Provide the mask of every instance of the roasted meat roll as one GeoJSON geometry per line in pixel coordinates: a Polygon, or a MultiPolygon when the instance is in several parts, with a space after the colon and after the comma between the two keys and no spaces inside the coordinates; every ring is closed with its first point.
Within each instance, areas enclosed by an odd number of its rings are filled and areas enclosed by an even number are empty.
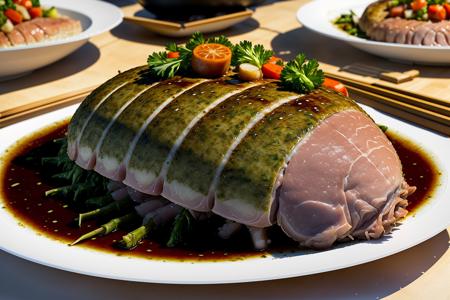
{"type": "Polygon", "coordinates": [[[176,76],[170,79],[159,81],[150,76],[147,67],[139,67],[120,74],[100,86],[80,105],[69,126],[68,139],[68,155],[82,168],[94,170],[104,176],[146,194],[161,195],[172,202],[194,211],[212,212],[229,220],[256,228],[263,228],[278,224],[289,237],[308,247],[327,248],[337,241],[351,238],[366,239],[379,238],[406,214],[407,196],[412,191],[403,178],[401,162],[390,141],[366,113],[352,100],[328,89],[319,88],[305,95],[284,90],[276,80],[264,80],[244,83],[231,74],[217,79],[192,78],[176,76]]]}

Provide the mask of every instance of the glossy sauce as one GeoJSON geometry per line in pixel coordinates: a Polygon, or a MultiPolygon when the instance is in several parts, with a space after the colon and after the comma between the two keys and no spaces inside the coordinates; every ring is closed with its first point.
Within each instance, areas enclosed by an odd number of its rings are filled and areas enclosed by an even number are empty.
{"type": "MultiPolygon", "coordinates": [[[[22,140],[8,151],[3,160],[0,176],[2,197],[4,201],[2,208],[7,209],[23,223],[34,228],[39,233],[49,237],[69,244],[78,237],[94,229],[101,224],[94,221],[84,223],[82,228],[78,228],[74,220],[79,214],[59,199],[44,196],[45,191],[57,187],[56,183],[47,181],[42,175],[42,170],[32,168],[18,162],[16,158],[21,156],[43,144],[57,138],[63,137],[67,129],[67,122],[63,122],[22,140]]],[[[221,222],[218,218],[212,218],[208,222],[196,230],[188,246],[173,248],[166,247],[161,234],[149,237],[133,250],[122,250],[113,246],[127,231],[120,230],[103,237],[98,237],[84,242],[76,247],[87,247],[105,251],[118,255],[139,256],[151,259],[186,261],[206,261],[238,260],[254,257],[263,257],[268,254],[285,255],[299,250],[297,244],[291,240],[276,226],[270,229],[269,235],[273,241],[268,252],[255,251],[247,230],[242,230],[231,239],[224,241],[217,237],[216,231],[221,222]]],[[[399,155],[402,162],[406,180],[411,186],[417,186],[417,190],[412,196],[408,197],[409,203],[410,216],[431,196],[434,188],[437,184],[439,174],[438,170],[429,157],[414,144],[390,133],[388,135],[399,155]]]]}

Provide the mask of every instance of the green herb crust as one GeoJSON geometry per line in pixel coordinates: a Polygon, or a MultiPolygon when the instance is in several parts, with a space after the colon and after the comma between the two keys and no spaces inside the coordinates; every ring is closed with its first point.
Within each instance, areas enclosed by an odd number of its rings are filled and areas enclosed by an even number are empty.
{"type": "Polygon", "coordinates": [[[234,80],[229,77],[225,77],[215,80],[209,80],[193,88],[175,99],[161,111],[153,121],[148,126],[141,136],[135,148],[129,163],[129,169],[145,170],[151,172],[156,175],[160,173],[162,166],[174,144],[177,139],[193,119],[203,112],[207,107],[220,98],[230,93],[247,86],[252,83],[244,83],[234,80]]]}
{"type": "Polygon", "coordinates": [[[199,121],[186,137],[175,156],[169,169],[167,176],[168,183],[175,180],[206,196],[218,167],[228,150],[244,128],[249,125],[250,121],[259,113],[270,106],[279,103],[287,98],[296,98],[301,97],[297,94],[281,90],[276,82],[272,82],[264,85],[251,88],[244,92],[234,96],[212,110],[199,121]]]}
{"type": "Polygon", "coordinates": [[[68,135],[68,139],[69,143],[73,143],[77,138],[81,132],[82,128],[96,106],[106,97],[113,91],[126,82],[135,79],[139,73],[145,72],[149,68],[146,66],[141,66],[121,73],[112,78],[97,88],[82,102],[77,110],[74,115],[69,125],[68,135]]]}
{"type": "Polygon", "coordinates": [[[142,94],[123,111],[117,119],[106,135],[102,144],[99,149],[99,158],[110,157],[117,159],[119,163],[124,159],[131,143],[139,130],[146,120],[167,100],[184,91],[200,80],[198,79],[176,77],[162,82],[151,88],[142,94]]]}
{"type": "Polygon", "coordinates": [[[113,118],[122,108],[126,103],[146,90],[150,88],[155,83],[155,79],[149,76],[137,76],[131,81],[122,86],[108,97],[98,108],[88,122],[79,142],[79,147],[87,147],[94,151],[104,131],[113,118]]]}

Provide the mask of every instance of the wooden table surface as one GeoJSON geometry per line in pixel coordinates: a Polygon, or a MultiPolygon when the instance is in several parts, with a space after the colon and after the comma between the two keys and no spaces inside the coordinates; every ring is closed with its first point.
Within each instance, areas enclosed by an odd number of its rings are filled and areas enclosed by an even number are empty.
{"type": "MultiPolygon", "coordinates": [[[[80,299],[127,298],[135,294],[137,299],[146,298],[163,298],[209,299],[214,295],[239,299],[296,299],[300,297],[334,299],[364,298],[373,299],[383,297],[395,299],[427,298],[440,299],[450,299],[450,272],[449,229],[428,241],[411,249],[384,259],[348,269],[298,278],[261,283],[207,286],[171,286],[122,282],[79,275],[48,268],[0,252],[0,299],[46,299],[55,298],[80,299]]],[[[112,31],[98,36],[67,58],[19,79],[0,83],[0,111],[31,102],[95,86],[116,74],[120,70],[125,70],[137,65],[145,64],[148,54],[163,47],[170,39],[155,35],[136,25],[123,23],[112,31]]],[[[400,70],[412,67],[398,64],[366,54],[343,43],[319,36],[301,27],[295,19],[295,12],[306,0],[273,2],[257,8],[253,18],[222,32],[235,41],[248,39],[272,48],[282,57],[289,58],[299,52],[306,52],[308,56],[318,58],[325,70],[336,71],[341,67],[354,62],[360,62],[400,70]]],[[[415,67],[420,69],[423,78],[400,85],[405,89],[415,89],[434,97],[450,100],[450,72],[448,68],[415,67]]],[[[141,9],[127,0],[117,2],[127,15],[141,9]]],[[[367,82],[373,82],[377,79],[367,77],[367,82]]]]}

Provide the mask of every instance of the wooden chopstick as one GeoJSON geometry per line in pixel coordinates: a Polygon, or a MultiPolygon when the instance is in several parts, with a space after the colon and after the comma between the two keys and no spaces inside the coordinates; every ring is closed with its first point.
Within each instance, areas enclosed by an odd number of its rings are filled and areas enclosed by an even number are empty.
{"type": "Polygon", "coordinates": [[[20,106],[4,111],[0,113],[0,128],[27,118],[63,107],[82,101],[90,92],[96,88],[96,85],[91,87],[85,88],[77,91],[64,94],[40,100],[35,102],[20,106]]]}
{"type": "Polygon", "coordinates": [[[385,86],[373,85],[365,83],[334,74],[326,73],[325,75],[330,78],[340,81],[346,85],[361,89],[370,92],[388,97],[410,105],[440,114],[445,116],[450,117],[450,104],[442,100],[432,98],[411,93],[406,93],[402,91],[396,90],[390,90],[385,88],[385,86]]]}
{"type": "Polygon", "coordinates": [[[238,18],[247,16],[251,16],[253,13],[253,11],[249,9],[245,9],[247,10],[240,11],[233,13],[204,19],[196,21],[186,22],[184,25],[185,28],[195,27],[196,26],[205,25],[221,21],[238,18]]]}
{"type": "Polygon", "coordinates": [[[356,98],[357,101],[385,112],[405,120],[419,125],[425,128],[430,129],[450,137],[450,127],[448,118],[441,119],[436,117],[429,117],[428,113],[417,109],[410,105],[379,95],[360,89],[350,86],[347,87],[352,95],[361,96],[356,98]]]}

